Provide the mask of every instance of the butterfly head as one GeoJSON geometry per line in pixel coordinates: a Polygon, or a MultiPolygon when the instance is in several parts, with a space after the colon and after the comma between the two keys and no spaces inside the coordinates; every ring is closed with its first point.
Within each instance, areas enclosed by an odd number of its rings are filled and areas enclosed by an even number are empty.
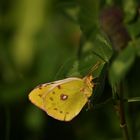
{"type": "Polygon", "coordinates": [[[93,88],[94,86],[93,79],[94,79],[92,75],[89,75],[83,78],[86,84],[89,88],[93,88]]]}

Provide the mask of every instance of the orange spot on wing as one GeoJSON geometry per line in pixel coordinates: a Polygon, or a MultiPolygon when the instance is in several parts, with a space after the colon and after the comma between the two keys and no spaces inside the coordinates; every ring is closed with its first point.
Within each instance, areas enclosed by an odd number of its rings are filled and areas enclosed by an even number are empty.
{"type": "Polygon", "coordinates": [[[53,98],[52,97],[48,98],[52,101],[53,101],[53,98]]]}
{"type": "Polygon", "coordinates": [[[61,115],[63,112],[64,111],[60,111],[61,115]]]}
{"type": "Polygon", "coordinates": [[[40,88],[38,89],[42,89],[42,87],[44,85],[41,84],[36,87],[35,88],[35,89],[40,88]]]}
{"type": "Polygon", "coordinates": [[[60,85],[57,86],[59,90],[60,88],[61,90],[61,86],[60,85]]]}

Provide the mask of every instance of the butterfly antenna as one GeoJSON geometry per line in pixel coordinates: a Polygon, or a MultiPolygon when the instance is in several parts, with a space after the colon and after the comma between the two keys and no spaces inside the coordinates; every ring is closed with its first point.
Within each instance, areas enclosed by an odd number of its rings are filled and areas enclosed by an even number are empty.
{"type": "Polygon", "coordinates": [[[101,63],[100,61],[96,61],[98,62],[92,67],[87,75],[87,76],[91,75],[93,71],[94,71],[98,68],[101,63]]]}

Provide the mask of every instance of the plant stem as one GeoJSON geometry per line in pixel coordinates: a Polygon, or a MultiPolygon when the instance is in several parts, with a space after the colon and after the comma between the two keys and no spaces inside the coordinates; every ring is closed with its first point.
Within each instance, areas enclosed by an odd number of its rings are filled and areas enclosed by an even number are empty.
{"type": "Polygon", "coordinates": [[[120,127],[121,127],[124,140],[130,140],[129,133],[128,134],[128,129],[125,116],[124,99],[123,101],[124,94],[123,96],[123,87],[121,83],[119,89],[118,87],[118,92],[117,92],[119,96],[119,100],[116,105],[117,112],[119,116],[120,122],[120,127]]]}
{"type": "Polygon", "coordinates": [[[120,101],[118,105],[119,109],[120,125],[121,129],[122,127],[122,131],[124,139],[125,140],[130,140],[128,132],[128,130],[126,122],[124,109],[124,105],[123,101],[120,101]]]}

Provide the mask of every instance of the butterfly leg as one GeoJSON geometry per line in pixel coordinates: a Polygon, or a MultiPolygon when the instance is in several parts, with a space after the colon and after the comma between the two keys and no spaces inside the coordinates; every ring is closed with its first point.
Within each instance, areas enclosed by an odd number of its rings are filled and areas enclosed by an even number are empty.
{"type": "Polygon", "coordinates": [[[93,104],[92,104],[90,99],[88,99],[86,111],[90,110],[93,106],[93,104]]]}

